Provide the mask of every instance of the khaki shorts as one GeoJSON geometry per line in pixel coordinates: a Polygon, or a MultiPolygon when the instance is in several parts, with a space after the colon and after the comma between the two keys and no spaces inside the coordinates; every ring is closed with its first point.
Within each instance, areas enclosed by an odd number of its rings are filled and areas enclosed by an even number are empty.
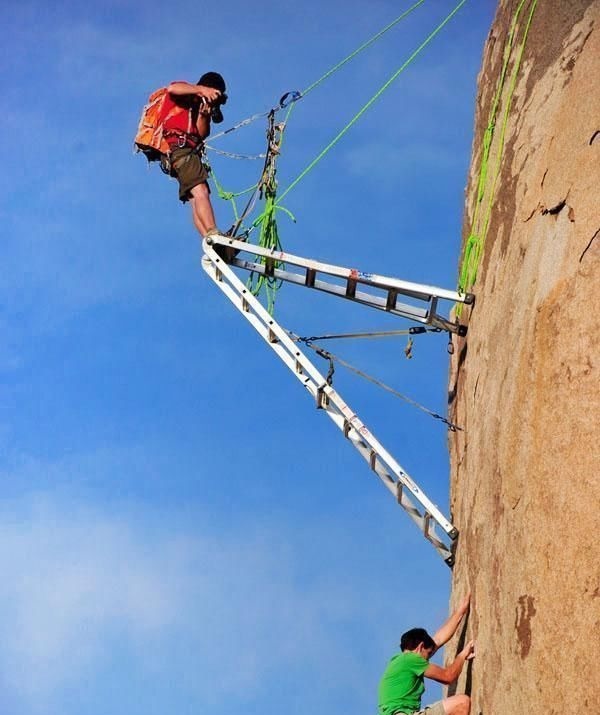
{"type": "MultiPolygon", "coordinates": [[[[405,715],[445,715],[445,711],[443,706],[442,701],[438,701],[430,705],[429,705],[422,709],[405,715]]],[[[397,711],[392,715],[400,715],[403,711],[397,711]]]]}
{"type": "Polygon", "coordinates": [[[172,174],[179,182],[179,199],[184,203],[191,198],[190,192],[195,186],[207,182],[208,176],[208,171],[206,167],[202,162],[198,153],[187,147],[175,148],[170,154],[170,158],[172,174]]]}

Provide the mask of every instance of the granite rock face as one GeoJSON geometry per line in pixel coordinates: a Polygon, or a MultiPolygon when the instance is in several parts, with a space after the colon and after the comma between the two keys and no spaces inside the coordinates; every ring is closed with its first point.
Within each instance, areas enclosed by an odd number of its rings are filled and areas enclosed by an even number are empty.
{"type": "MultiPolygon", "coordinates": [[[[477,640],[477,657],[461,678],[456,692],[471,691],[473,715],[516,715],[539,711],[549,715],[599,715],[600,707],[600,371],[600,0],[538,0],[522,57],[504,137],[504,147],[487,236],[475,285],[476,305],[460,315],[469,328],[467,338],[456,339],[449,384],[450,418],[464,429],[450,435],[452,520],[460,532],[453,577],[453,601],[470,588],[474,602],[463,636],[477,640]]],[[[480,76],[472,165],[466,194],[465,240],[473,218],[483,136],[501,70],[506,40],[518,1],[501,0],[486,46],[480,76]]],[[[500,127],[496,124],[489,165],[498,154],[500,127]]],[[[499,107],[507,102],[508,82],[499,107]]]]}

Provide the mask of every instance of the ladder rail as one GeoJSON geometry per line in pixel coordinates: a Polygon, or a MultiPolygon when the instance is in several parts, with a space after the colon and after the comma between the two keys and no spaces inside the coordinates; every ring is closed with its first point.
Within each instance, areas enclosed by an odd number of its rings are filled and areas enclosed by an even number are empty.
{"type": "Polygon", "coordinates": [[[259,246],[223,236],[215,235],[208,239],[208,244],[222,246],[240,252],[253,254],[263,261],[250,260],[234,257],[228,262],[232,266],[264,276],[311,288],[337,296],[423,324],[431,325],[451,333],[466,334],[466,327],[450,320],[437,312],[438,300],[446,300],[471,304],[474,299],[473,295],[381,275],[338,266],[259,246]],[[425,308],[397,301],[400,296],[424,302],[429,306],[425,308]],[[338,283],[329,282],[316,277],[321,274],[337,279],[338,283]],[[302,273],[287,271],[288,264],[303,269],[302,273]],[[357,286],[362,286],[363,290],[357,290],[357,286]]]}
{"type": "MultiPolygon", "coordinates": [[[[342,297],[349,298],[353,301],[404,317],[420,322],[427,322],[428,312],[425,308],[404,304],[395,303],[394,307],[388,308],[387,298],[356,290],[351,296],[347,296],[347,288],[341,285],[326,282],[315,278],[311,283],[309,287],[319,291],[342,297]]],[[[255,273],[303,286],[307,285],[304,275],[277,268],[270,270],[263,264],[234,258],[229,264],[255,273]]]]}
{"type": "Polygon", "coordinates": [[[284,251],[278,251],[217,234],[209,238],[211,243],[231,247],[237,250],[271,259],[276,262],[283,262],[314,270],[344,279],[352,279],[359,283],[387,288],[393,288],[408,294],[413,293],[414,297],[425,296],[435,296],[449,301],[470,304],[474,302],[474,295],[470,293],[464,293],[430,285],[417,283],[369,272],[365,272],[298,256],[284,251]]]}
{"type": "Polygon", "coordinates": [[[357,415],[347,404],[300,348],[239,279],[232,270],[215,252],[206,239],[203,245],[205,254],[202,260],[203,269],[294,374],[313,397],[317,407],[324,410],[349,441],[369,464],[371,469],[391,492],[449,566],[454,563],[453,546],[459,532],[444,516],[387,450],[383,447],[357,415]],[[442,530],[450,545],[446,544],[437,534],[436,526],[442,530]]]}

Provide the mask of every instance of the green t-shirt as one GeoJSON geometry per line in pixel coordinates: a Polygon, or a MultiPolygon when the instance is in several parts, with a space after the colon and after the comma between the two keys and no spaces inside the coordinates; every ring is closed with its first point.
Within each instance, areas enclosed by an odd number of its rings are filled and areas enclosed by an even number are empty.
{"type": "Polygon", "coordinates": [[[428,660],[414,652],[406,651],[393,656],[387,666],[379,685],[379,715],[390,715],[396,711],[411,713],[420,710],[421,697],[425,689],[423,675],[429,664],[428,660]]]}

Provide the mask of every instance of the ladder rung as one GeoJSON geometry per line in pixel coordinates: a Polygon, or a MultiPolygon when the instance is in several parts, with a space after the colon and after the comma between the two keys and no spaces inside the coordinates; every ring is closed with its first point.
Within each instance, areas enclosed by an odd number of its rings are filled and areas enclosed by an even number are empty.
{"type": "Polygon", "coordinates": [[[377,456],[377,453],[372,449],[370,454],[369,463],[370,468],[374,471],[375,469],[376,460],[377,456]]]}
{"type": "Polygon", "coordinates": [[[398,292],[392,289],[387,292],[386,311],[391,311],[395,309],[397,300],[398,292]]]}
{"type": "Polygon", "coordinates": [[[266,258],[265,261],[265,275],[268,277],[273,277],[274,275],[275,265],[275,261],[271,258],[266,258]]]}

